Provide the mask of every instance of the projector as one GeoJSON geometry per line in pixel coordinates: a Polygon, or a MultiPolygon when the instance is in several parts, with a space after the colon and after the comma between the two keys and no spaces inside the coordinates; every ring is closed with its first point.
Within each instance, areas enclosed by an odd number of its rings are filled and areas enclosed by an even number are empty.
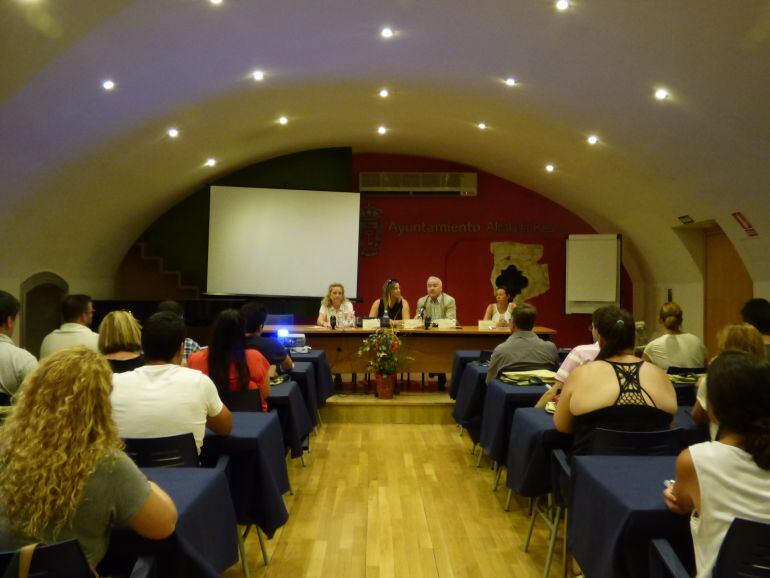
{"type": "Polygon", "coordinates": [[[288,330],[283,330],[279,329],[277,332],[277,339],[284,347],[289,348],[304,347],[306,343],[306,338],[304,334],[296,333],[289,333],[288,330]]]}

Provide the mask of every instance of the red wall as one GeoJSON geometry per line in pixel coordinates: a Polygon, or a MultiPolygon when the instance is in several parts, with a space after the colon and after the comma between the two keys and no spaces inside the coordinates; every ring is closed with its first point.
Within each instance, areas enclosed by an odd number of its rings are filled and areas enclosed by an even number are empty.
{"type": "MultiPolygon", "coordinates": [[[[565,247],[567,234],[595,233],[594,229],[570,211],[534,192],[509,181],[473,168],[441,160],[407,156],[376,154],[355,154],[353,158],[354,183],[358,183],[358,172],[440,171],[478,172],[478,196],[474,198],[430,198],[362,197],[362,213],[370,206],[382,211],[377,219],[362,218],[362,247],[367,233],[378,226],[380,239],[377,255],[359,257],[359,296],[365,301],[356,305],[357,313],[366,315],[373,301],[379,296],[383,282],[390,277],[399,278],[404,296],[414,310],[417,299],[426,294],[425,284],[428,275],[436,275],[443,280],[445,291],[457,299],[459,322],[473,326],[483,315],[487,305],[493,302],[493,289],[490,279],[494,259],[488,248],[491,241],[505,241],[543,245],[544,253],[539,262],[548,265],[550,290],[528,301],[538,309],[537,324],[557,329],[555,340],[560,347],[570,347],[590,341],[590,315],[565,315],[565,247]],[[471,223],[470,232],[405,232],[399,235],[396,227],[423,223],[427,225],[436,223],[461,225],[471,223]],[[515,232],[497,232],[488,228],[491,221],[516,226],[515,232]]],[[[629,310],[632,306],[632,284],[624,268],[621,279],[621,304],[629,310]]]]}

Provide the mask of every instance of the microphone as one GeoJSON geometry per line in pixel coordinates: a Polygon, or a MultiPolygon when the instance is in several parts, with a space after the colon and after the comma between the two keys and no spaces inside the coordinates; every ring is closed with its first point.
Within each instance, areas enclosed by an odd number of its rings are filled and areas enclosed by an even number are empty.
{"type": "Polygon", "coordinates": [[[432,320],[430,316],[424,318],[424,327],[427,331],[431,326],[431,324],[432,320]]]}
{"type": "Polygon", "coordinates": [[[424,317],[425,309],[426,307],[424,302],[423,304],[419,310],[419,317],[424,317]]]}
{"type": "Polygon", "coordinates": [[[336,328],[337,320],[336,316],[332,315],[329,320],[332,331],[333,330],[336,328]]]}

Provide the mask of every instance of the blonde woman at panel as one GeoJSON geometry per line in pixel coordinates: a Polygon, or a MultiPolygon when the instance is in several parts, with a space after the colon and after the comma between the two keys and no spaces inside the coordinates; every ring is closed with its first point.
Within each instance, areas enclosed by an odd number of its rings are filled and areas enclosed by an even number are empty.
{"type": "Polygon", "coordinates": [[[391,321],[399,321],[410,318],[410,307],[408,301],[402,297],[400,285],[398,279],[390,278],[383,285],[381,298],[374,301],[369,313],[369,317],[374,318],[382,318],[386,310],[391,321]]]}
{"type": "Polygon", "coordinates": [[[355,325],[355,313],[352,303],[345,296],[344,286],[340,283],[330,283],[326,296],[322,300],[316,324],[325,327],[331,327],[331,318],[334,317],[336,321],[336,326],[341,328],[352,327],[355,325]]]}
{"type": "Polygon", "coordinates": [[[648,343],[644,350],[643,359],[656,365],[665,371],[670,367],[689,368],[705,368],[707,351],[701,339],[693,334],[685,333],[681,330],[683,319],[683,313],[681,308],[677,303],[667,302],[660,308],[659,319],[665,330],[665,334],[648,343]]]}
{"type": "Polygon", "coordinates": [[[512,320],[512,313],[516,306],[511,300],[511,296],[508,289],[499,285],[495,291],[495,303],[490,304],[487,308],[483,320],[493,320],[498,327],[510,327],[512,320]]]}

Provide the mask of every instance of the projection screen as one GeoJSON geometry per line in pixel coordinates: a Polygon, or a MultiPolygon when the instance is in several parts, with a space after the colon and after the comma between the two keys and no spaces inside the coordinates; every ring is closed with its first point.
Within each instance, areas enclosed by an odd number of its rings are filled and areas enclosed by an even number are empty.
{"type": "Polygon", "coordinates": [[[212,186],[210,190],[210,212],[207,292],[217,294],[243,294],[276,296],[323,297],[330,282],[342,282],[348,297],[356,297],[358,258],[360,197],[358,193],[212,186]]]}

